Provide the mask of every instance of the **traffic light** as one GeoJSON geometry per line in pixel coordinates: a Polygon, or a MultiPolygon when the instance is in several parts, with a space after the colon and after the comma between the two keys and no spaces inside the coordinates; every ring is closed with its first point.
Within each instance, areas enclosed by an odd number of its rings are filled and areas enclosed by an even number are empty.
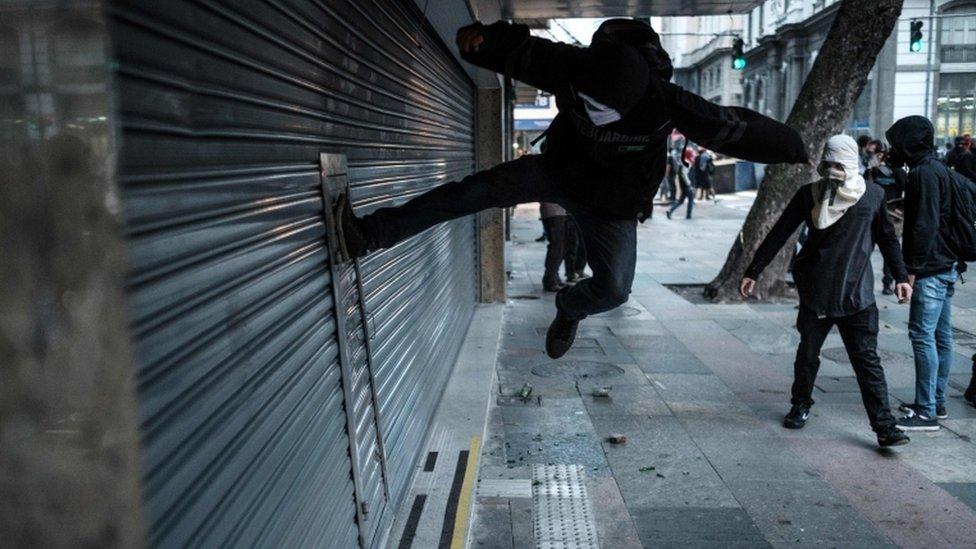
{"type": "Polygon", "coordinates": [[[744,48],[744,41],[740,38],[734,38],[732,49],[732,68],[735,70],[745,70],[747,63],[743,50],[744,48]]]}
{"type": "Polygon", "coordinates": [[[921,52],[923,48],[923,35],[922,33],[923,21],[912,21],[910,24],[910,41],[909,48],[911,52],[916,53],[921,52]]]}

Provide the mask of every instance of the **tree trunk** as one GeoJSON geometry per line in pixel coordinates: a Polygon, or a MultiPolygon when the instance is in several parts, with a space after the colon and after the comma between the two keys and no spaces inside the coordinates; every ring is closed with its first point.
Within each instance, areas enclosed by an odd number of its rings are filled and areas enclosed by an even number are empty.
{"type": "MultiPolygon", "coordinates": [[[[818,159],[827,139],[842,130],[852,111],[855,102],[864,88],[869,74],[881,49],[891,34],[901,12],[903,0],[843,0],[815,62],[798,96],[786,123],[797,130],[803,138],[811,159],[818,159]]],[[[812,166],[779,164],[768,167],[754,203],[720,273],[705,288],[705,296],[717,301],[737,300],[739,282],[763,239],[770,230],[798,187],[814,179],[815,171],[812,166]]],[[[757,285],[755,294],[758,298],[782,296],[786,289],[785,276],[797,236],[795,235],[765,270],[757,285]]]]}

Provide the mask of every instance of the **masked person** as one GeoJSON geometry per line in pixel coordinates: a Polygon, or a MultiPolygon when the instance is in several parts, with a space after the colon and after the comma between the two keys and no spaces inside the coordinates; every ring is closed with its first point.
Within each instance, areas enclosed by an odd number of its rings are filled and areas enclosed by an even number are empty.
{"type": "Polygon", "coordinates": [[[893,164],[908,166],[909,170],[905,187],[904,205],[905,209],[902,250],[905,264],[915,291],[911,303],[909,318],[909,336],[913,349],[916,373],[915,401],[906,408],[907,415],[897,421],[903,430],[935,431],[940,428],[938,420],[948,418],[945,404],[948,381],[953,359],[953,336],[951,324],[951,303],[957,278],[957,258],[945,230],[951,209],[952,175],[947,167],[937,159],[934,149],[934,127],[929,120],[921,116],[911,116],[898,120],[886,133],[893,164]]]}
{"type": "Polygon", "coordinates": [[[852,364],[871,426],[881,446],[902,445],[910,439],[896,428],[896,421],[890,410],[885,375],[877,353],[878,313],[874,295],[874,278],[870,258],[876,243],[897,281],[896,292],[900,301],[909,300],[912,291],[885,203],[885,194],[881,187],[865,181],[860,174],[858,143],[844,134],[828,139],[818,171],[822,178],[798,190],[775,225],[759,247],[740,285],[740,293],[746,298],[752,292],[759,276],[801,223],[807,223],[809,235],[796,259],[794,274],[800,301],[797,325],[801,338],[794,365],[791,408],[783,423],[786,428],[801,429],[809,417],[815,380],[819,369],[821,347],[833,326],[837,326],[852,364]]]}
{"type": "Polygon", "coordinates": [[[558,292],[556,300],[557,313],[546,335],[547,355],[555,359],[566,353],[574,341],[580,319],[623,305],[631,292],[636,260],[636,225],[648,216],[664,173],[665,152],[669,135],[676,127],[687,137],[724,154],[763,163],[806,162],[807,152],[798,134],[787,126],[747,109],[718,106],[669,82],[674,70],[656,32],[644,22],[615,18],[602,23],[592,37],[591,46],[584,48],[531,36],[527,26],[500,21],[489,25],[477,23],[459,29],[456,40],[463,59],[477,66],[511,77],[555,96],[558,113],[546,132],[546,149],[542,154],[525,156],[435,188],[399,206],[379,209],[360,219],[354,215],[347,197],[339,197],[335,209],[342,256],[355,257],[388,246],[444,221],[495,207],[508,207],[527,202],[553,202],[562,206],[577,220],[593,276],[558,292]]]}

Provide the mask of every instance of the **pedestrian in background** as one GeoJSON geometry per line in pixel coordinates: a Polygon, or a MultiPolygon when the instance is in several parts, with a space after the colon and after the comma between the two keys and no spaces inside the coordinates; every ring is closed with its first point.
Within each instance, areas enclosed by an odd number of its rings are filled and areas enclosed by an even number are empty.
{"type": "Polygon", "coordinates": [[[672,219],[672,214],[687,200],[686,219],[691,219],[694,205],[695,195],[694,183],[691,179],[691,171],[690,167],[694,164],[695,158],[694,151],[689,147],[683,147],[682,159],[679,163],[680,167],[679,172],[678,181],[681,193],[681,198],[673,202],[671,206],[666,213],[668,219],[672,219]]]}
{"type": "Polygon", "coordinates": [[[972,180],[976,181],[976,161],[974,161],[974,154],[971,148],[971,136],[967,135],[955,138],[955,147],[946,155],[946,165],[957,172],[972,180]]]}
{"type": "Polygon", "coordinates": [[[799,189],[757,251],[740,284],[740,292],[744,298],[750,295],[760,274],[802,223],[807,225],[809,235],[796,261],[794,272],[800,303],[796,326],[801,336],[794,365],[791,408],[783,421],[784,428],[801,429],[809,417],[815,380],[820,366],[820,351],[829,332],[837,326],[855,373],[864,406],[880,447],[908,444],[909,438],[896,428],[896,421],[890,410],[886,379],[877,351],[879,314],[874,295],[874,280],[870,258],[876,244],[898,281],[897,290],[900,300],[907,300],[912,294],[892,224],[888,216],[882,188],[866,182],[860,174],[859,150],[855,141],[847,135],[837,135],[828,140],[818,169],[821,179],[799,189]]]}
{"type": "Polygon", "coordinates": [[[585,273],[585,269],[587,261],[587,256],[583,238],[582,237],[578,226],[574,218],[570,214],[566,222],[566,230],[565,253],[564,263],[565,267],[565,279],[566,283],[571,285],[589,277],[585,273]]]}
{"type": "MultiPolygon", "coordinates": [[[[894,224],[896,229],[896,234],[900,234],[903,207],[902,200],[905,183],[907,176],[903,169],[891,167],[888,162],[888,152],[883,144],[879,142],[875,150],[874,158],[871,162],[870,167],[865,177],[866,181],[879,185],[884,190],[886,207],[893,218],[897,220],[894,224]]],[[[886,262],[883,268],[883,285],[882,294],[887,295],[894,295],[894,275],[886,262]]]]}
{"type": "Polygon", "coordinates": [[[951,326],[951,301],[957,276],[955,255],[940,228],[950,211],[950,188],[952,175],[944,164],[939,162],[933,148],[934,128],[929,120],[920,116],[910,116],[897,121],[885,134],[891,147],[892,163],[897,167],[903,163],[909,167],[905,188],[905,215],[902,251],[909,278],[914,288],[909,317],[909,335],[914,352],[916,379],[915,402],[902,408],[907,414],[898,420],[899,429],[909,431],[934,431],[939,429],[938,420],[948,417],[945,405],[946,392],[953,354],[953,336],[951,326]]]}
{"type": "Polygon", "coordinates": [[[715,169],[712,155],[704,147],[700,147],[698,153],[694,166],[694,175],[695,187],[700,189],[701,193],[699,199],[706,200],[715,198],[715,194],[712,186],[712,179],[715,169]]]}
{"type": "Polygon", "coordinates": [[[559,267],[564,262],[568,215],[565,209],[556,203],[542,202],[540,206],[540,213],[548,240],[545,261],[545,269],[542,281],[544,292],[557,292],[566,286],[559,276],[559,267]]]}

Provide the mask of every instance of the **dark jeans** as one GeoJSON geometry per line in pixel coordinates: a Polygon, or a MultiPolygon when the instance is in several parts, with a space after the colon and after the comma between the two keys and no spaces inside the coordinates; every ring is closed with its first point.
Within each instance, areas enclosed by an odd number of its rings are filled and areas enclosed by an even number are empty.
{"type": "Polygon", "coordinates": [[[801,305],[797,320],[797,328],[801,336],[794,366],[794,382],[792,388],[792,404],[813,404],[812,395],[816,378],[820,365],[820,352],[826,337],[834,325],[837,326],[852,365],[871,426],[877,432],[896,423],[890,410],[885,375],[877,353],[878,309],[873,305],[857,313],[845,317],[819,318],[815,313],[801,305]]]}
{"type": "Polygon", "coordinates": [[[680,200],[672,202],[672,204],[669,210],[669,214],[673,214],[687,199],[688,206],[687,204],[686,218],[691,219],[694,205],[695,195],[695,188],[683,183],[681,185],[681,190],[682,196],[680,200]]]}
{"type": "Polygon", "coordinates": [[[545,261],[545,269],[543,280],[543,285],[554,285],[560,283],[558,271],[565,257],[567,241],[567,227],[569,223],[568,216],[563,215],[542,219],[548,237],[547,250],[545,261]]]}
{"type": "Polygon", "coordinates": [[[461,180],[444,184],[414,198],[400,206],[380,209],[363,218],[370,249],[388,247],[439,223],[495,207],[507,207],[530,202],[554,202],[560,204],[574,217],[580,230],[593,276],[559,292],[556,298],[557,308],[571,320],[611,310],[627,301],[632,286],[636,261],[636,217],[625,219],[613,219],[597,213],[589,206],[574,201],[561,190],[561,185],[571,183],[577,187],[584,183],[610,188],[619,181],[590,165],[555,161],[543,155],[528,155],[471,175],[461,180]]]}

